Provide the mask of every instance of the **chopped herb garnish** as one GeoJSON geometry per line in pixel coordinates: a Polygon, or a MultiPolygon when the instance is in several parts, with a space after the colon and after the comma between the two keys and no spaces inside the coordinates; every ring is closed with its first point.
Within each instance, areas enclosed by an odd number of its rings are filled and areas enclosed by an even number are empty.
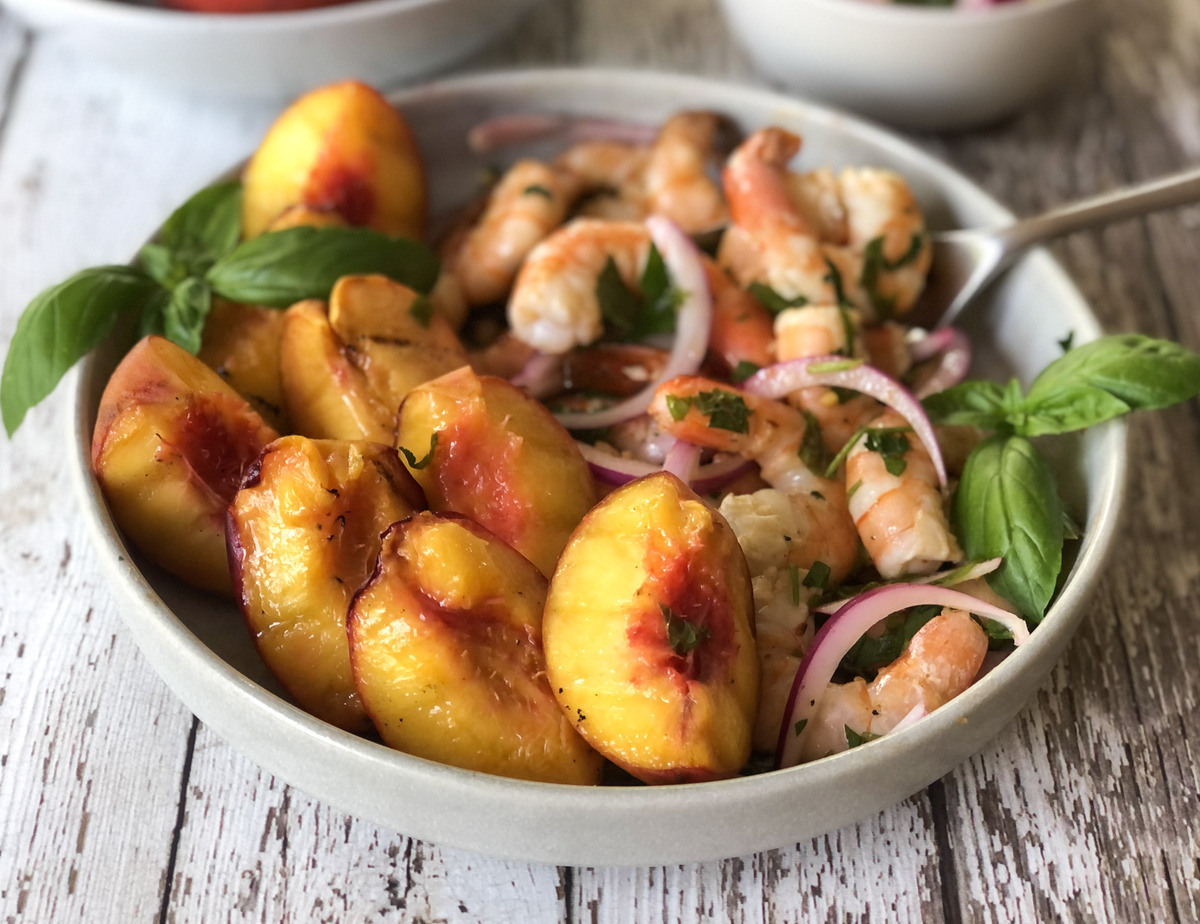
{"type": "Polygon", "coordinates": [[[910,428],[875,428],[867,430],[865,442],[867,450],[881,455],[887,472],[896,477],[903,474],[907,466],[905,456],[911,450],[911,445],[906,435],[910,428]]]}
{"type": "Polygon", "coordinates": [[[399,452],[404,456],[410,468],[418,470],[424,469],[431,461],[438,442],[439,432],[434,432],[431,438],[429,450],[427,454],[418,461],[413,452],[402,446],[397,447],[399,452]]]}
{"type": "Polygon", "coordinates": [[[794,725],[794,736],[798,737],[803,732],[807,725],[808,719],[803,719],[798,721],[794,725]]]}
{"type": "Polygon", "coordinates": [[[894,312],[896,298],[883,296],[877,290],[879,271],[894,271],[912,262],[920,255],[924,242],[924,235],[915,232],[910,241],[909,247],[898,259],[891,261],[884,256],[883,250],[885,238],[880,236],[870,240],[864,249],[864,261],[859,281],[872,303],[882,317],[890,317],[894,312]]]}
{"type": "Polygon", "coordinates": [[[841,273],[837,266],[830,260],[826,258],[826,263],[828,271],[823,280],[832,286],[834,291],[836,303],[840,305],[848,303],[845,294],[841,273]]]}
{"type": "Polygon", "coordinates": [[[852,370],[864,364],[864,360],[860,359],[849,358],[844,360],[818,363],[812,363],[807,366],[807,371],[814,373],[836,372],[852,370]]]}
{"type": "Polygon", "coordinates": [[[550,189],[538,184],[533,184],[526,187],[523,191],[524,195],[539,195],[549,199],[553,200],[554,194],[550,189]]]}
{"type": "Polygon", "coordinates": [[[666,625],[668,642],[675,653],[681,656],[685,655],[697,648],[700,643],[712,634],[707,627],[697,626],[685,619],[674,614],[666,604],[659,604],[666,625]]]}
{"type": "Polygon", "coordinates": [[[741,360],[732,371],[731,376],[731,380],[735,383],[739,383],[743,382],[759,371],[761,367],[754,363],[747,360],[741,360]]]}
{"type": "Polygon", "coordinates": [[[799,606],[800,602],[800,590],[801,586],[799,574],[799,567],[795,564],[790,564],[788,568],[791,593],[792,606],[799,606]]]}
{"type": "Polygon", "coordinates": [[[410,315],[419,323],[424,327],[428,327],[433,316],[434,312],[434,306],[430,299],[423,295],[418,295],[411,304],[409,310],[410,315]]]}
{"type": "Polygon", "coordinates": [[[868,732],[860,734],[856,732],[847,725],[843,725],[848,748],[852,749],[874,740],[878,739],[881,735],[868,732]]]}
{"type": "Polygon", "coordinates": [[[843,334],[845,342],[845,346],[836,352],[852,357],[856,333],[856,328],[854,322],[849,313],[850,309],[844,304],[839,302],[838,309],[843,329],[843,334]]]}
{"type": "Polygon", "coordinates": [[[768,285],[753,281],[747,288],[747,292],[751,295],[773,315],[777,315],[790,308],[803,307],[809,303],[809,299],[803,295],[787,298],[768,285]]]}
{"type": "Polygon", "coordinates": [[[681,421],[686,415],[690,407],[694,407],[698,412],[706,416],[710,427],[740,433],[748,433],[750,411],[742,397],[733,392],[719,389],[714,389],[688,397],[667,394],[666,401],[668,410],[674,420],[681,421]]]}
{"type": "Polygon", "coordinates": [[[684,293],[674,285],[658,250],[652,244],[637,290],[626,285],[613,259],[608,258],[597,281],[596,294],[603,318],[622,340],[643,340],[653,335],[670,333],[675,330],[677,312],[684,299],[684,293]]]}
{"type": "Polygon", "coordinates": [[[1063,339],[1056,341],[1064,354],[1068,352],[1073,348],[1073,341],[1075,334],[1074,330],[1071,330],[1063,339]]]}
{"type": "Polygon", "coordinates": [[[851,487],[847,489],[846,496],[848,502],[862,486],[862,481],[858,479],[851,487]]]}
{"type": "Polygon", "coordinates": [[[802,412],[805,420],[805,429],[798,448],[797,455],[806,467],[811,471],[815,472],[825,468],[828,452],[823,439],[820,423],[812,413],[806,410],[802,412]]]}
{"type": "Polygon", "coordinates": [[[831,574],[831,568],[825,563],[819,560],[814,562],[803,581],[803,586],[823,590],[827,588],[831,574]]]}

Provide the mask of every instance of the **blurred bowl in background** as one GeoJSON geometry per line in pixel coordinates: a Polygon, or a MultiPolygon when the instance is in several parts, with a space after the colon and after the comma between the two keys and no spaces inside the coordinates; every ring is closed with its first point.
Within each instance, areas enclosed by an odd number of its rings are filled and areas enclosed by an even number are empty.
{"type": "Polygon", "coordinates": [[[979,126],[1011,114],[1053,86],[1066,73],[1094,24],[1095,0],[1024,0],[983,9],[937,8],[846,0],[720,0],[729,24],[763,74],[807,95],[895,125],[924,130],[955,130],[979,126]]]}
{"type": "Polygon", "coordinates": [[[320,84],[353,76],[382,87],[445,67],[463,58],[503,32],[537,0],[369,0],[301,11],[254,14],[214,14],[186,12],[113,0],[0,0],[14,15],[48,35],[58,36],[90,57],[172,87],[221,95],[284,101],[320,84]]]}

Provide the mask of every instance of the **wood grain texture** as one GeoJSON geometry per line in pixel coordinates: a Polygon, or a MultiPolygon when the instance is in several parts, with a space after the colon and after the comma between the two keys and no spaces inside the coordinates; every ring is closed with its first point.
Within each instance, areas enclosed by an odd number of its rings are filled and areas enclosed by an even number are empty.
{"type": "MultiPolygon", "coordinates": [[[[1077,638],[1037,699],[982,753],[920,795],[857,825],[788,848],[717,863],[635,869],[573,869],[505,862],[422,843],[344,815],[273,779],[200,726],[150,671],[123,625],[76,519],[65,459],[62,394],[35,410],[14,441],[0,444],[0,917],[7,921],[527,921],[652,922],[949,921],[1191,921],[1200,919],[1200,845],[1193,820],[1200,797],[1195,726],[1200,706],[1200,501],[1194,460],[1200,445],[1200,411],[1195,404],[1134,421],[1126,533],[1077,638]]],[[[46,38],[33,41],[0,12],[0,344],[6,345],[21,305],[46,285],[87,264],[125,259],[169,208],[253,145],[274,114],[263,107],[173,96],[144,87],[135,76],[99,72],[46,38]]],[[[1200,9],[1193,0],[1098,0],[1103,31],[1060,91],[1004,125],[953,138],[919,138],[1021,214],[1200,161],[1200,9]]],[[[680,70],[752,80],[753,67],[728,37],[712,0],[556,0],[533,11],[511,36],[465,65],[470,69],[573,63],[680,70]]],[[[1053,248],[1110,330],[1141,330],[1200,348],[1200,208],[1194,207],[1075,236],[1053,248]]]]}

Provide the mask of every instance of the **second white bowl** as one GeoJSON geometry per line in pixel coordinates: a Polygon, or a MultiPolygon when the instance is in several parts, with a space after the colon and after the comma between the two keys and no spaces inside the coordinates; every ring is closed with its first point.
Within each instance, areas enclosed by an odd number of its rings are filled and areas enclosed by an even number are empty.
{"type": "Polygon", "coordinates": [[[1095,0],[1028,0],[987,9],[936,8],[874,3],[858,0],[720,0],[731,27],[763,73],[811,96],[889,123],[925,130],[961,129],[988,123],[1010,114],[1054,85],[1065,74],[1092,26],[1095,0]]]}

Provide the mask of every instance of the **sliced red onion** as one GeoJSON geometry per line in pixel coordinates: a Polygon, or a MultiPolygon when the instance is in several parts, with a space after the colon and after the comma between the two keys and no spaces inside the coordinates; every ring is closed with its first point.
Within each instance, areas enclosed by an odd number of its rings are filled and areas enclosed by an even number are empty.
{"type": "Polygon", "coordinates": [[[931,423],[917,398],[897,380],[866,364],[835,355],[827,355],[788,360],[760,369],[740,386],[745,392],[772,399],[781,399],[799,389],[818,386],[846,388],[871,396],[894,410],[904,418],[927,449],[942,488],[947,484],[945,464],[931,423]]]}
{"type": "Polygon", "coordinates": [[[562,372],[563,356],[535,352],[520,371],[509,380],[511,384],[523,389],[533,397],[540,400],[550,397],[559,391],[562,386],[563,376],[562,372]]]}
{"type": "Polygon", "coordinates": [[[913,725],[928,714],[925,704],[922,701],[915,706],[894,726],[886,733],[889,734],[900,732],[913,725]]]}
{"type": "Polygon", "coordinates": [[[697,445],[683,440],[677,439],[668,452],[663,464],[662,470],[674,474],[686,484],[690,484],[694,479],[702,448],[697,445]]]}
{"type": "Polygon", "coordinates": [[[969,340],[962,331],[952,327],[946,327],[931,333],[910,345],[910,355],[916,364],[938,356],[938,364],[924,378],[914,390],[915,397],[922,399],[960,383],[966,378],[972,359],[972,352],[969,340]]]}
{"type": "MultiPolygon", "coordinates": [[[[627,458],[610,453],[585,443],[576,443],[598,481],[611,486],[618,486],[641,477],[661,471],[665,468],[645,461],[627,458]]],[[[717,490],[739,477],[751,468],[751,463],[739,456],[731,455],[696,468],[690,482],[691,487],[699,494],[706,494],[717,490]]]]}
{"type": "Polygon", "coordinates": [[[1012,632],[1015,645],[1023,644],[1029,637],[1028,628],[1019,616],[961,592],[942,587],[907,583],[890,585],[865,592],[841,608],[820,628],[797,670],[785,708],[776,751],[776,765],[781,768],[798,764],[805,727],[797,734],[792,732],[799,723],[807,723],[816,715],[821,699],[841,661],[853,646],[870,628],[897,611],[920,605],[935,605],[959,609],[996,620],[1012,632]]]}
{"type": "Polygon", "coordinates": [[[595,412],[559,412],[554,415],[567,429],[600,429],[622,422],[645,412],[649,407],[659,384],[680,375],[691,375],[698,371],[706,353],[712,320],[711,298],[699,251],[686,233],[668,219],[656,215],[646,219],[646,226],[674,285],[684,295],[676,317],[676,333],[670,356],[660,371],[641,391],[619,403],[595,412]]]}
{"type": "MultiPolygon", "coordinates": [[[[1001,556],[981,562],[969,562],[952,570],[916,577],[906,578],[897,583],[903,583],[949,587],[985,576],[997,570],[1002,562],[1001,556]]],[[[857,597],[848,597],[831,601],[814,608],[815,612],[832,615],[857,597]]]]}
{"type": "Polygon", "coordinates": [[[551,138],[569,143],[584,141],[612,141],[636,145],[649,145],[655,140],[658,130],[655,126],[619,120],[531,113],[498,116],[477,124],[467,133],[467,142],[473,152],[483,154],[512,146],[551,138]]]}

